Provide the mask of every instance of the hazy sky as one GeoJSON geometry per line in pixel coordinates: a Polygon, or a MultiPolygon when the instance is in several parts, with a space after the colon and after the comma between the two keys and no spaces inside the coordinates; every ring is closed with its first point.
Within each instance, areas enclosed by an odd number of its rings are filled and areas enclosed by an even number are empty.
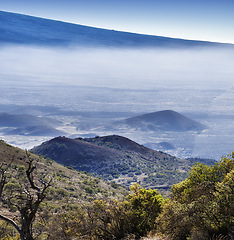
{"type": "Polygon", "coordinates": [[[80,24],[124,31],[181,38],[199,40],[203,40],[234,43],[234,0],[1,0],[0,9],[5,11],[16,12],[36,16],[76,23],[80,24]]]}

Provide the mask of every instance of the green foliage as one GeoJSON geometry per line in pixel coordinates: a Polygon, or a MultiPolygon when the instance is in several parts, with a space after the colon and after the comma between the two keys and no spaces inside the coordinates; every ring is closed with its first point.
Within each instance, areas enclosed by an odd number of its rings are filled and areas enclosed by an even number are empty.
{"type": "Polygon", "coordinates": [[[10,225],[4,221],[0,221],[0,239],[3,240],[20,240],[20,238],[18,234],[17,234],[15,228],[10,225]],[[12,235],[16,235],[15,237],[12,237],[12,235]]]}
{"type": "Polygon", "coordinates": [[[156,219],[161,212],[165,201],[163,197],[159,194],[158,193],[156,189],[152,190],[153,189],[148,189],[141,188],[139,184],[135,184],[129,189],[134,192],[128,196],[129,201],[128,204],[130,208],[132,216],[133,233],[137,236],[143,236],[156,227],[155,219],[156,219]]]}
{"type": "Polygon", "coordinates": [[[172,189],[171,201],[166,204],[163,211],[158,220],[160,224],[160,230],[164,233],[170,235],[172,239],[208,239],[215,235],[221,234],[227,237],[234,228],[234,155],[230,155],[220,160],[222,161],[211,166],[207,166],[202,164],[198,164],[193,167],[188,178],[184,181],[173,186],[172,189]]]}
{"type": "Polygon", "coordinates": [[[93,226],[92,231],[90,231],[90,235],[95,239],[121,239],[127,235],[131,230],[131,221],[129,209],[127,205],[123,202],[115,200],[111,201],[97,200],[93,202],[93,207],[89,211],[89,215],[90,217],[89,222],[91,223],[93,219],[95,223],[93,226]]]}
{"type": "Polygon", "coordinates": [[[98,220],[100,225],[96,226],[98,234],[97,235],[101,233],[102,239],[112,239],[111,236],[115,236],[115,239],[120,239],[130,234],[134,234],[137,238],[146,235],[150,231],[155,228],[155,220],[156,218],[162,210],[163,205],[165,201],[161,195],[157,193],[157,190],[147,189],[142,188],[139,184],[134,184],[131,188],[132,193],[127,196],[126,200],[122,201],[118,201],[106,202],[102,200],[94,202],[94,214],[98,220]],[[105,227],[105,231],[101,231],[105,227]],[[109,234],[105,235],[107,231],[109,234]]]}
{"type": "Polygon", "coordinates": [[[59,214],[54,216],[54,218],[48,223],[47,228],[47,240],[55,240],[53,239],[62,240],[79,239],[83,235],[82,239],[87,239],[85,237],[88,231],[87,222],[85,211],[83,211],[87,208],[83,206],[83,208],[80,207],[75,210],[77,211],[71,211],[64,213],[59,214]]]}
{"type": "Polygon", "coordinates": [[[145,189],[136,184],[137,185],[132,186],[132,194],[128,195],[125,200],[121,201],[115,200],[103,200],[105,199],[94,200],[91,206],[86,205],[68,213],[55,215],[52,225],[49,225],[49,231],[51,235],[51,239],[94,239],[92,240],[101,239],[105,240],[116,239],[122,239],[130,235],[134,235],[137,239],[145,235],[150,231],[155,228],[155,220],[161,211],[165,200],[158,194],[156,190],[145,189]]]}

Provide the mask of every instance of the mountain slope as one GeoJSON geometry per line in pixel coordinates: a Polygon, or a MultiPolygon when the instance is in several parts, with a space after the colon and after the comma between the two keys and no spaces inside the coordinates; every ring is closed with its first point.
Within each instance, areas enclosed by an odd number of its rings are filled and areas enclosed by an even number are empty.
{"type": "Polygon", "coordinates": [[[38,126],[42,126],[55,127],[61,125],[61,122],[50,118],[38,117],[25,114],[18,114],[0,113],[0,127],[19,127],[38,126]]]}
{"type": "Polygon", "coordinates": [[[102,137],[71,139],[63,137],[58,137],[46,142],[39,146],[32,149],[33,152],[52,159],[59,163],[72,167],[78,170],[84,170],[88,172],[104,178],[110,180],[129,186],[134,182],[139,182],[143,187],[162,188],[168,188],[173,184],[183,180],[187,175],[188,170],[196,161],[191,160],[179,159],[164,153],[147,148],[134,142],[129,139],[115,135],[102,137]]]}
{"type": "Polygon", "coordinates": [[[49,136],[53,137],[58,136],[65,135],[66,133],[62,131],[56,129],[48,126],[28,126],[26,127],[22,127],[7,131],[4,132],[4,135],[16,135],[33,136],[49,136]]]}
{"type": "Polygon", "coordinates": [[[163,110],[165,111],[160,111],[141,115],[133,117],[123,120],[117,122],[114,124],[118,127],[133,128],[138,130],[147,131],[174,131],[178,132],[193,131],[201,131],[205,129],[207,127],[200,123],[171,110],[163,110]]]}
{"type": "MultiPolygon", "coordinates": [[[[123,188],[117,185],[105,182],[99,178],[98,179],[86,173],[80,172],[70,168],[65,167],[51,160],[30,153],[30,158],[37,162],[37,174],[34,176],[45,176],[53,179],[52,185],[50,188],[47,201],[48,205],[53,204],[57,210],[63,206],[77,203],[77,199],[79,198],[79,201],[85,203],[89,199],[104,198],[102,197],[113,198],[113,191],[116,193],[115,198],[121,197],[127,193],[126,189],[123,188]]],[[[7,165],[13,160],[12,164],[7,172],[8,176],[8,183],[11,176],[13,181],[18,180],[23,187],[25,179],[23,170],[26,165],[26,156],[25,151],[19,148],[14,147],[6,143],[2,140],[0,140],[0,164],[1,168],[5,165],[7,165]],[[20,177],[16,177],[16,175],[20,175],[20,177]]]]}
{"type": "MultiPolygon", "coordinates": [[[[0,209],[1,221],[1,228],[0,239],[9,239],[10,234],[15,235],[19,232],[12,230],[4,220],[3,216],[13,219],[16,224],[21,227],[22,220],[22,216],[30,218],[36,210],[37,213],[33,219],[33,233],[40,239],[45,239],[49,236],[50,239],[69,239],[56,233],[56,238],[51,237],[48,233],[48,229],[55,224],[54,231],[59,232],[63,225],[56,225],[55,221],[61,218],[65,220],[66,216],[69,218],[74,211],[78,215],[86,211],[91,207],[94,200],[100,200],[104,199],[107,201],[111,199],[122,199],[130,192],[125,188],[117,184],[107,182],[83,172],[79,172],[73,169],[60,165],[53,161],[31,153],[27,153],[21,149],[11,146],[0,139],[0,174],[1,186],[5,183],[1,193],[0,209]],[[51,183],[42,197],[36,189],[43,189],[47,182],[51,183]],[[29,174],[35,188],[31,188],[27,177],[29,174]],[[28,174],[27,169],[32,159],[32,171],[28,174]],[[37,204],[41,204],[38,210],[37,209],[37,204]],[[7,234],[7,238],[2,236],[7,234]]],[[[14,239],[20,239],[18,234],[14,239]]]]}
{"type": "Polygon", "coordinates": [[[79,25],[29,16],[25,15],[0,11],[0,44],[17,44],[57,46],[66,46],[70,45],[85,46],[95,46],[128,47],[186,47],[219,46],[230,46],[227,44],[221,44],[199,41],[195,41],[154,36],[137,34],[96,28],[79,25]]]}

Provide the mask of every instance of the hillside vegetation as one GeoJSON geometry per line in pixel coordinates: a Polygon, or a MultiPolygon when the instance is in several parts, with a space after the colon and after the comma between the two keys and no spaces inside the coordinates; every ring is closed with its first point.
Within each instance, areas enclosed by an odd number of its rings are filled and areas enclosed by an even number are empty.
{"type": "MultiPolygon", "coordinates": [[[[35,183],[39,186],[43,186],[44,183],[48,183],[51,179],[51,183],[46,192],[46,197],[42,204],[41,204],[35,224],[44,225],[43,222],[51,218],[54,214],[58,214],[84,207],[84,208],[96,199],[102,199],[123,198],[128,192],[128,190],[114,183],[108,183],[99,178],[94,177],[84,172],[79,172],[76,170],[61,165],[51,160],[30,153],[29,156],[36,166],[35,177],[35,183]]],[[[0,168],[1,172],[0,180],[3,179],[4,172],[6,169],[5,178],[5,187],[4,185],[5,194],[1,198],[3,204],[1,205],[0,210],[5,216],[12,217],[17,221],[20,221],[20,215],[17,209],[17,205],[19,201],[19,193],[20,195],[20,201],[26,198],[25,193],[27,196],[28,189],[26,172],[28,159],[27,158],[27,153],[23,150],[10,145],[1,140],[0,143],[0,168]]],[[[0,222],[0,234],[5,231],[6,225],[0,222]]]]}
{"type": "MultiPolygon", "coordinates": [[[[35,153],[54,160],[57,162],[81,171],[86,171],[95,175],[114,182],[123,184],[128,187],[137,181],[141,186],[162,189],[169,189],[171,185],[179,182],[185,179],[191,166],[197,162],[204,162],[205,160],[201,159],[180,159],[164,153],[147,148],[127,138],[115,135],[100,137],[71,139],[64,137],[58,137],[44,143],[32,150],[35,153]]],[[[215,161],[210,160],[206,160],[206,164],[211,164],[215,161]]]]}
{"type": "MultiPolygon", "coordinates": [[[[0,197],[1,202],[0,215],[0,239],[5,240],[14,240],[18,239],[25,240],[63,240],[94,239],[92,240],[137,239],[151,233],[156,239],[179,240],[222,240],[234,240],[234,154],[225,157],[219,162],[209,166],[200,163],[193,166],[187,178],[183,181],[172,186],[170,198],[166,199],[155,190],[142,188],[139,184],[134,184],[130,187],[131,192],[113,183],[108,183],[84,173],[62,166],[48,159],[43,158],[11,146],[1,141],[0,146],[0,157],[1,161],[0,170],[0,197]],[[26,220],[21,216],[30,216],[29,213],[34,212],[27,206],[35,206],[39,197],[41,199],[40,206],[36,212],[35,218],[31,219],[30,224],[31,235],[23,238],[16,229],[15,225],[24,228],[23,224],[26,220]],[[44,185],[43,195],[39,194],[44,185]],[[31,160],[33,165],[29,167],[31,160]],[[15,221],[6,221],[10,219],[15,221]],[[23,210],[27,209],[28,213],[23,210]]],[[[123,148],[129,149],[133,147],[126,139],[125,143],[121,141],[118,146],[123,144],[123,148]]],[[[102,139],[98,139],[101,146],[103,144],[102,139]]],[[[138,152],[142,151],[139,144],[138,152]]]]}
{"type": "MultiPolygon", "coordinates": [[[[53,180],[54,194],[56,198],[63,198],[66,205],[68,200],[72,202],[76,201],[79,197],[79,201],[84,201],[105,197],[111,197],[116,195],[120,196],[122,195],[126,195],[126,188],[121,187],[117,184],[111,183],[106,182],[99,178],[94,177],[86,172],[80,172],[72,168],[61,165],[50,159],[46,159],[40,156],[30,153],[30,157],[34,159],[37,163],[37,172],[43,175],[52,177],[53,180]],[[65,189],[64,196],[59,196],[59,189],[61,188],[65,189]],[[63,197],[67,195],[67,199],[63,197]]],[[[13,160],[10,173],[14,175],[20,168],[22,173],[25,168],[25,163],[26,155],[24,150],[14,147],[8,144],[1,140],[0,143],[0,163],[7,163],[13,160]]],[[[60,204],[61,207],[61,201],[60,204]]]]}
{"type": "Polygon", "coordinates": [[[221,161],[211,166],[200,164],[195,165],[190,172],[188,178],[172,187],[172,193],[169,201],[164,206],[162,213],[158,219],[159,226],[159,230],[170,237],[169,239],[177,240],[188,239],[196,240],[199,239],[203,240],[207,239],[234,239],[234,153],[223,158],[221,161]]]}

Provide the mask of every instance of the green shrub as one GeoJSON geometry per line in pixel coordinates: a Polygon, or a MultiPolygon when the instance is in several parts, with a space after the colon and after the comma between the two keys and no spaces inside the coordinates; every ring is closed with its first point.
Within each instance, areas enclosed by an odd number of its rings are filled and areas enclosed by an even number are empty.
{"type": "Polygon", "coordinates": [[[198,164],[193,167],[188,178],[184,181],[172,186],[172,193],[170,201],[165,206],[163,212],[158,219],[160,228],[160,231],[168,235],[173,239],[177,240],[190,239],[208,239],[215,235],[227,235],[234,230],[234,167],[234,155],[223,158],[219,163],[212,166],[207,166],[202,164],[198,164]]]}

